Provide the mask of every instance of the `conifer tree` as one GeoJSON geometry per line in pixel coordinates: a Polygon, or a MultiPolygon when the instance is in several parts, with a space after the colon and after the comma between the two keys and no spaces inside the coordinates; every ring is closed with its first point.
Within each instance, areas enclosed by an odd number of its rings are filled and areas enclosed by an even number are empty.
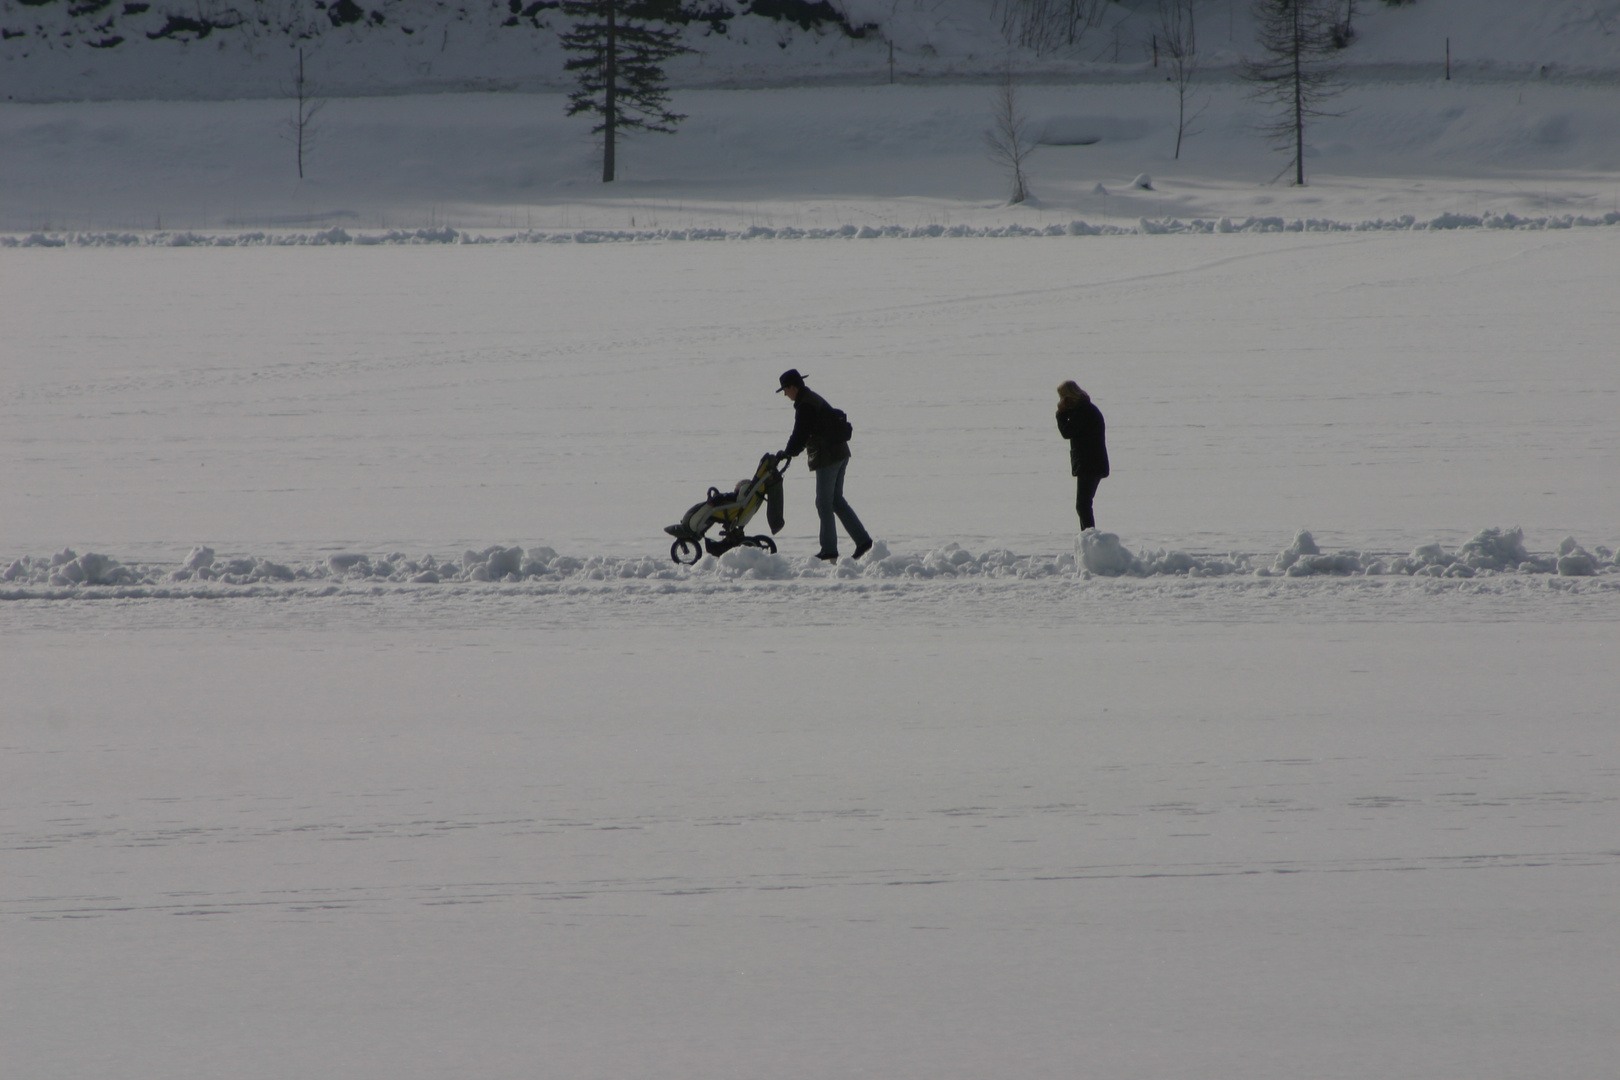
{"type": "Polygon", "coordinates": [[[561,0],[561,12],[573,21],[572,29],[559,36],[564,49],[577,54],[564,65],[566,70],[575,73],[578,88],[570,94],[567,115],[590,113],[600,117],[591,133],[603,135],[603,182],[613,182],[616,172],[616,149],[620,133],[634,130],[671,133],[686,116],[670,111],[663,62],[675,56],[695,51],[680,42],[681,31],[675,24],[690,21],[679,0],[561,0]]]}
{"type": "Polygon", "coordinates": [[[1308,120],[1335,115],[1321,109],[1321,103],[1341,92],[1336,66],[1327,59],[1337,51],[1332,32],[1336,15],[1337,0],[1254,0],[1253,11],[1262,58],[1244,63],[1243,77],[1254,86],[1253,96],[1276,107],[1275,117],[1261,128],[1279,146],[1293,149],[1296,186],[1304,186],[1304,135],[1308,120]]]}

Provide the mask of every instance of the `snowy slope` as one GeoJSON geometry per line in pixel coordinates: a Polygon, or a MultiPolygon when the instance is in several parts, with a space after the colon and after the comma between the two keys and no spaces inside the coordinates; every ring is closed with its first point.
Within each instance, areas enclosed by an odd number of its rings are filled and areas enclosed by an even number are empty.
{"type": "MultiPolygon", "coordinates": [[[[519,19],[504,2],[456,6],[412,0],[333,8],[268,3],[77,5],[0,0],[0,91],[8,101],[174,98],[210,100],[282,96],[291,82],[294,34],[307,46],[310,78],[330,96],[480,90],[546,90],[566,85],[553,12],[519,19]]],[[[1061,81],[1107,79],[1155,82],[1152,60],[1153,4],[1145,0],[1104,6],[1076,45],[1040,55],[1008,45],[997,10],[986,0],[839,0],[820,9],[841,17],[823,18],[806,3],[804,22],[740,13],[728,21],[690,26],[688,39],[699,51],[669,68],[676,86],[764,86],[826,81],[868,83],[888,81],[892,46],[895,75],[903,80],[984,78],[1007,67],[1061,81]]],[[[1613,81],[1620,69],[1620,5],[1610,0],[1424,0],[1410,7],[1360,4],[1356,40],[1343,57],[1351,67],[1402,78],[1428,78],[1441,71],[1449,38],[1456,78],[1538,78],[1613,81]]],[[[1251,48],[1252,28],[1245,0],[1208,0],[1202,10],[1200,41],[1209,68],[1228,71],[1251,48]]]]}
{"type": "Polygon", "coordinates": [[[620,147],[620,181],[603,186],[588,121],[567,118],[561,94],[464,94],[331,100],[298,180],[282,102],[122,102],[0,107],[0,135],[8,161],[0,177],[0,232],[66,234],[120,230],[206,232],[234,239],[246,233],[344,228],[354,235],[449,227],[500,236],[596,230],[654,235],[660,230],[1001,227],[1066,229],[1075,221],[1137,230],[1141,219],[1322,219],[1350,226],[1411,216],[1424,224],[1444,215],[1601,219],[1620,210],[1620,117],[1610,89],[1431,82],[1418,85],[1368,84],[1339,99],[1346,115],[1314,125],[1307,149],[1308,188],[1269,185],[1289,161],[1255,132],[1259,109],[1236,86],[1210,86],[1198,133],[1173,161],[1175,100],[1166,88],[1029,86],[1023,98],[1037,127],[1096,136],[1093,145],[1043,145],[1030,162],[1036,202],[1008,208],[1004,181],[982,152],[989,97],[983,85],[891,86],[677,92],[674,104],[691,116],[677,135],[633,138],[620,147]],[[1152,189],[1132,183],[1145,172],[1152,189]]]}

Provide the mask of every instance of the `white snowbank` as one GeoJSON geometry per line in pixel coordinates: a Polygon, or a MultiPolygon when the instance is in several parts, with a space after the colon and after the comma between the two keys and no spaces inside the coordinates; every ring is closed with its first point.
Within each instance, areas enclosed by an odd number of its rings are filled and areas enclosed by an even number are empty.
{"type": "Polygon", "coordinates": [[[1288,547],[1274,555],[1235,553],[1220,555],[1164,549],[1135,554],[1115,534],[1089,530],[1079,536],[1073,554],[1023,554],[997,547],[976,554],[955,542],[921,552],[893,553],[881,540],[860,562],[845,558],[832,567],[812,558],[740,547],[687,568],[662,555],[574,557],[547,547],[492,546],[455,557],[351,552],[291,565],[249,555],[220,556],[210,547],[196,546],[179,563],[122,563],[107,555],[66,550],[51,556],[17,558],[0,575],[0,599],[18,600],[110,595],[161,598],[285,586],[429,586],[449,584],[660,582],[832,580],[894,581],[1083,578],[1339,577],[1393,575],[1453,578],[1504,575],[1591,577],[1620,573],[1620,562],[1609,547],[1584,548],[1570,536],[1554,552],[1538,555],[1526,550],[1521,529],[1490,528],[1448,554],[1437,541],[1416,546],[1408,555],[1354,551],[1322,552],[1309,531],[1300,531],[1288,547]]]}
{"type": "Polygon", "coordinates": [[[702,228],[676,229],[533,231],[493,233],[442,228],[353,233],[340,227],[311,232],[46,232],[0,235],[0,248],[61,247],[280,247],[350,245],[495,244],[500,245],[630,243],[703,241],[920,239],[943,238],[1069,237],[1145,235],[1330,232],[1415,232],[1483,229],[1525,231],[1620,226],[1620,210],[1598,216],[1565,214],[1524,217],[1510,213],[1474,215],[1446,213],[1424,221],[1410,215],[1350,222],[1321,218],[1249,217],[1242,219],[1140,219],[1136,225],[1092,224],[1076,218],[1065,225],[874,225],[811,228],[752,226],[745,229],[702,228]]]}
{"type": "Polygon", "coordinates": [[[1226,558],[1215,556],[1197,556],[1178,550],[1161,549],[1138,556],[1123,546],[1117,535],[1092,529],[1083,532],[1078,540],[1076,555],[1085,573],[1111,577],[1128,576],[1141,577],[1179,575],[1191,577],[1207,577],[1249,572],[1252,567],[1252,557],[1234,554],[1226,558]]]}

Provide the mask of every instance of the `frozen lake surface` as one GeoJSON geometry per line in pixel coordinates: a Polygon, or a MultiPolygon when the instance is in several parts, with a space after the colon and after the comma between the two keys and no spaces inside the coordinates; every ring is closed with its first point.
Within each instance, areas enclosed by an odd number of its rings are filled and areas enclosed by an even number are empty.
{"type": "MultiPolygon", "coordinates": [[[[779,371],[795,366],[857,425],[849,498],[896,553],[944,545],[1059,553],[1072,547],[1072,486],[1052,417],[1057,382],[1076,377],[1106,414],[1116,471],[1098,495],[1099,524],[1132,546],[1275,552],[1308,527],[1324,547],[1404,552],[1429,539],[1455,546],[1482,528],[1522,526],[1531,549],[1551,551],[1570,533],[1587,546],[1620,542],[1612,269],[1620,255],[1620,228],[1541,232],[1065,237],[1009,239],[321,249],[15,250],[0,252],[7,296],[0,552],[11,558],[88,547],[120,559],[182,559],[195,542],[226,552],[308,561],[345,548],[445,557],[494,544],[547,545],[568,556],[663,553],[661,529],[716,484],[728,487],[786,441],[792,412],[775,390],[779,371]]],[[[801,464],[789,476],[789,551],[814,532],[801,464]]]]}
{"type": "Polygon", "coordinates": [[[0,251],[5,388],[0,391],[0,567],[29,560],[0,587],[1,823],[8,1071],[32,1078],[816,1078],[1593,1077],[1616,1052],[1620,588],[1613,276],[1620,229],[1522,233],[1120,237],[606,246],[0,251]],[[891,555],[841,576],[814,567],[809,481],[793,466],[780,561],[672,567],[661,527],[785,441],[791,414],[773,388],[791,365],[856,423],[848,496],[891,555]],[[1061,378],[1085,385],[1108,417],[1114,473],[1099,492],[1098,521],[1135,553],[1182,552],[1217,575],[1082,576],[1073,563],[1072,483],[1050,413],[1061,378]],[[1528,559],[1449,578],[1394,565],[1432,541],[1452,558],[1481,529],[1519,527],[1528,559]],[[1299,530],[1386,573],[1284,575],[1299,530]],[[476,581],[464,551],[552,552],[518,580],[476,581]],[[122,584],[50,580],[92,552],[131,570],[122,584]],[[1566,536],[1591,555],[1591,574],[1552,573],[1566,536]],[[441,581],[414,584],[402,567],[433,555],[441,581]]]}

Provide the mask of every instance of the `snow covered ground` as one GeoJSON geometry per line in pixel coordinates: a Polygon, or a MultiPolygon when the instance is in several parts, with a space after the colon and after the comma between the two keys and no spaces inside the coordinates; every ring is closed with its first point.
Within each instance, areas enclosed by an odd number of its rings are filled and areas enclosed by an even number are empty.
{"type": "MultiPolygon", "coordinates": [[[[792,413],[775,389],[778,372],[796,366],[856,423],[850,495],[896,555],[947,546],[1056,556],[1072,550],[1072,491],[1051,414],[1056,383],[1078,377],[1107,415],[1117,470],[1099,494],[1100,522],[1134,552],[1164,548],[1269,559],[1306,528],[1322,547],[1397,556],[1435,540],[1452,552],[1482,528],[1522,526],[1528,551],[1548,556],[1570,535],[1589,550],[1618,543],[1612,274],[1620,228],[1558,230],[542,245],[276,248],[4,249],[7,357],[0,553],[46,559],[66,548],[175,569],[199,543],[224,555],[311,566],[336,553],[457,559],[490,546],[550,547],[563,556],[664,556],[666,526],[714,485],[729,486],[785,441],[792,413]]],[[[800,498],[790,508],[786,556],[805,556],[814,518],[800,498]]]]}
{"type": "Polygon", "coordinates": [[[1311,133],[1306,189],[1275,182],[1289,161],[1255,133],[1264,113],[1229,79],[1198,89],[1199,129],[1175,160],[1175,97],[1164,83],[1029,85],[1020,92],[1033,129],[1052,141],[1031,158],[1035,202],[1007,208],[1007,184],[983,155],[991,92],[986,84],[679,91],[674,106],[690,115],[678,135],[631,138],[620,148],[620,181],[600,184],[599,153],[584,122],[565,118],[562,94],[454,94],[333,100],[322,114],[301,182],[285,126],[291,107],[280,101],[97,102],[0,106],[6,165],[0,185],[0,234],[105,243],[109,232],[167,244],[180,232],[220,239],[298,237],[337,227],[362,240],[395,231],[452,228],[491,238],[598,230],[649,237],[684,230],[1067,228],[1071,222],[1136,230],[1141,219],[1380,223],[1510,215],[1533,221],[1620,221],[1620,124],[1612,86],[1449,82],[1426,78],[1357,80],[1311,133]]]}
{"type": "MultiPolygon", "coordinates": [[[[956,5],[883,5],[917,81],[873,86],[870,49],[794,36],[776,68],[741,47],[681,76],[682,134],[630,141],[611,192],[543,64],[525,93],[423,93],[485,85],[521,52],[450,47],[384,97],[332,97],[303,183],[294,177],[284,103],[225,92],[272,81],[274,56],[213,44],[18,65],[51,34],[6,38],[0,133],[0,1033],[7,1080],[280,1080],[285,1077],[780,1080],[1579,1078],[1608,1075],[1616,1056],[1620,649],[1620,380],[1615,363],[1620,170],[1610,3],[1424,4],[1368,10],[1344,114],[1313,129],[1306,189],[1268,183],[1284,163],[1253,134],[1254,107],[1216,70],[1200,133],[1171,161],[1173,101],[1136,58],[1045,57],[1023,94],[1041,131],[1033,204],[1011,208],[979,145],[987,107],[981,39],[956,5]],[[662,527],[785,442],[792,411],[773,391],[788,366],[850,413],[856,430],[847,494],[881,543],[862,563],[818,564],[808,474],[790,467],[782,548],[674,566],[662,527]],[[1079,547],[1053,387],[1074,377],[1107,415],[1113,469],[1096,502],[1103,534],[1079,547]],[[1448,84],[1431,59],[1451,35],[1460,65],[1448,84]],[[105,100],[131,81],[168,100],[105,100]]],[[[355,78],[401,77],[400,57],[352,54],[355,78]]]]}
{"type": "Polygon", "coordinates": [[[4,888],[7,1071],[30,1078],[515,1077],[1594,1077],[1614,1060],[1615,1002],[1620,594],[1613,274],[1620,229],[604,244],[6,249],[0,495],[4,888]],[[813,518],[803,465],[790,468],[782,556],[674,568],[660,528],[785,439],[791,413],[772,389],[788,365],[849,411],[857,429],[848,495],[889,551],[881,561],[812,570],[813,518]],[[1119,578],[1074,565],[1072,490],[1050,410],[1060,378],[1078,377],[1107,413],[1116,474],[1101,487],[1098,517],[1139,560],[1119,578]]]}
{"type": "Polygon", "coordinates": [[[5,607],[7,1055],[15,1075],[33,1077],[820,1077],[1599,1076],[1613,1059],[1617,776],[1614,597],[1547,595],[1526,608],[1488,595],[1434,594],[1404,609],[1341,596],[1314,612],[1281,602],[1223,605],[1195,590],[1173,599],[1065,589],[994,603],[973,596],[790,594],[534,598],[491,590],[446,602],[420,595],[207,603],[9,604],[5,607]]]}

